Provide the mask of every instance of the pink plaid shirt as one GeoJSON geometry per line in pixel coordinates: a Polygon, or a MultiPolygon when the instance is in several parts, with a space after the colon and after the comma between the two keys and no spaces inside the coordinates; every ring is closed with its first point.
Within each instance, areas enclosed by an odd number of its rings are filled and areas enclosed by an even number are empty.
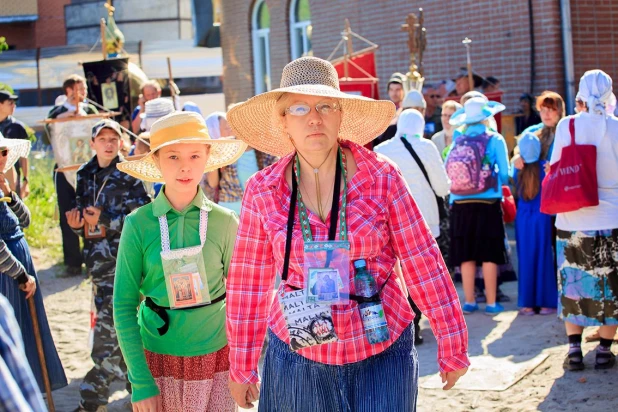
{"type": "MultiPolygon", "coordinates": [[[[387,349],[413,320],[414,315],[393,271],[397,257],[401,260],[406,285],[413,300],[429,320],[438,342],[438,363],[441,371],[452,371],[469,366],[467,351],[468,333],[457,294],[436,243],[422,217],[398,168],[386,158],[350,142],[343,142],[343,146],[351,149],[358,168],[348,185],[347,221],[351,260],[366,259],[370,273],[374,274],[379,288],[384,285],[381,296],[390,334],[390,340],[377,344],[368,343],[356,303],[332,306],[332,314],[339,341],[302,349],[297,352],[310,360],[332,365],[340,365],[361,361],[387,349]]],[[[275,275],[282,272],[291,191],[285,179],[285,170],[294,155],[288,155],[272,166],[256,174],[247,184],[236,242],[227,280],[227,333],[230,350],[230,378],[237,383],[254,383],[258,381],[257,366],[267,326],[283,341],[289,343],[289,336],[278,298],[273,300],[275,275]]],[[[298,215],[296,214],[289,269],[288,284],[303,288],[303,242],[298,215]]],[[[328,240],[328,225],[308,210],[314,241],[328,240]]],[[[282,283],[279,289],[291,290],[282,283]]],[[[351,294],[355,288],[351,280],[351,294]]]]}

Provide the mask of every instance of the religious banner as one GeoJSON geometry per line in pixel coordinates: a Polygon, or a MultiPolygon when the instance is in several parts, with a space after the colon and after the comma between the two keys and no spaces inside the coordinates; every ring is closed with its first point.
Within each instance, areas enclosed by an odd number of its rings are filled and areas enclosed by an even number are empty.
{"type": "MultiPolygon", "coordinates": [[[[101,120],[102,116],[85,116],[68,118],[60,121],[50,121],[48,124],[51,142],[55,160],[59,168],[86,163],[93,157],[94,153],[90,146],[92,132],[92,128],[97,122],[101,120]]],[[[76,169],[64,172],[67,180],[74,188],[76,184],[76,169]]]]}
{"type": "Polygon", "coordinates": [[[120,58],[84,63],[83,66],[85,75],[88,85],[88,98],[108,110],[121,113],[113,118],[127,128],[129,127],[131,110],[131,98],[129,72],[129,63],[128,58],[120,58]]]}
{"type": "Polygon", "coordinates": [[[352,55],[348,60],[340,59],[333,62],[334,67],[337,71],[339,78],[340,88],[343,92],[357,94],[378,100],[379,96],[378,82],[374,49],[365,53],[352,55]],[[346,74],[346,64],[348,65],[347,70],[347,77],[346,74]]]}

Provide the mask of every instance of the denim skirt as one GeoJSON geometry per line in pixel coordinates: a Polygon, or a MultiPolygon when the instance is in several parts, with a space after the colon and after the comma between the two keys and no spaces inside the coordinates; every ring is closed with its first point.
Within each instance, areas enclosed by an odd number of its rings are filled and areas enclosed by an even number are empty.
{"type": "Polygon", "coordinates": [[[265,357],[259,406],[259,412],[375,412],[387,410],[396,411],[415,411],[418,388],[418,363],[412,327],[408,326],[394,343],[383,352],[359,362],[339,366],[320,363],[307,359],[292,351],[290,347],[269,330],[269,342],[265,357]]]}

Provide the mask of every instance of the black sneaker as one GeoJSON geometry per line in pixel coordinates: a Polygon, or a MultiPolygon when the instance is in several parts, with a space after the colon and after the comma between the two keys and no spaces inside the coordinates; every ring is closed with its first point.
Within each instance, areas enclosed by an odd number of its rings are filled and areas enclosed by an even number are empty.
{"type": "Polygon", "coordinates": [[[616,362],[615,355],[611,352],[601,352],[597,351],[595,358],[595,370],[604,370],[613,368],[616,362]]]}
{"type": "Polygon", "coordinates": [[[486,303],[486,297],[484,293],[485,292],[480,289],[481,288],[475,287],[475,294],[476,302],[479,303],[486,303]]]}
{"type": "Polygon", "coordinates": [[[584,370],[585,366],[583,360],[583,355],[581,351],[577,351],[572,353],[568,353],[563,362],[563,366],[565,370],[574,371],[579,371],[584,370]]]}
{"type": "Polygon", "coordinates": [[[503,293],[498,286],[497,291],[497,293],[496,298],[498,302],[510,302],[511,300],[511,298],[503,293]]]}

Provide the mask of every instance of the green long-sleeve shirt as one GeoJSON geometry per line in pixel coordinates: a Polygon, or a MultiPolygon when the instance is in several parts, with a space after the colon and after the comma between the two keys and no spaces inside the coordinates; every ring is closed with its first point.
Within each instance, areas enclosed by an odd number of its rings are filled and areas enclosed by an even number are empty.
{"type": "Polygon", "coordinates": [[[167,215],[172,250],[199,245],[199,219],[200,209],[208,210],[209,214],[207,236],[203,251],[204,260],[210,295],[212,300],[225,293],[224,277],[226,277],[233,250],[238,223],[235,213],[210,202],[200,189],[190,205],[182,211],[175,210],[166,197],[163,189],[153,202],[138,209],[126,217],[120,241],[114,287],[114,319],[119,342],[126,362],[133,391],[132,400],[136,402],[157,395],[159,391],[147,365],[144,349],[156,353],[177,356],[197,356],[216,352],[227,344],[225,329],[225,301],[205,307],[185,310],[168,310],[170,322],[169,331],[161,337],[156,329],[164,324],[160,318],[140,301],[140,294],[151,299],[160,306],[169,307],[161,259],[161,241],[158,216],[167,215]]]}

